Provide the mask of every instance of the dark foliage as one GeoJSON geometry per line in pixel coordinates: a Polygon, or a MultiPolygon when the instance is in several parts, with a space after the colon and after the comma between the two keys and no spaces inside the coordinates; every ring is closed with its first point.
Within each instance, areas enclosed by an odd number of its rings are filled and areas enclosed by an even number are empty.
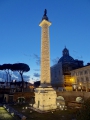
{"type": "Polygon", "coordinates": [[[1,64],[0,66],[0,70],[3,70],[3,68],[1,64]]]}
{"type": "Polygon", "coordinates": [[[9,76],[11,80],[10,70],[13,71],[18,71],[20,74],[22,82],[22,90],[23,92],[24,85],[23,74],[24,72],[28,72],[30,69],[30,68],[27,64],[23,63],[17,63],[13,64],[6,64],[0,65],[0,70],[4,70],[6,72],[7,76],[7,84],[8,82],[8,78],[9,76]]]}
{"type": "Polygon", "coordinates": [[[23,74],[24,72],[28,72],[30,69],[30,68],[27,64],[23,63],[17,63],[13,64],[11,69],[13,70],[11,71],[18,71],[20,74],[22,82],[22,91],[23,93],[24,85],[23,74]]]}
{"type": "Polygon", "coordinates": [[[3,70],[11,70],[12,66],[12,64],[3,64],[2,66],[3,70]]]}
{"type": "Polygon", "coordinates": [[[7,85],[8,83],[9,76],[11,80],[11,76],[9,70],[11,70],[12,64],[3,64],[2,66],[1,64],[1,69],[0,70],[4,70],[6,72],[7,78],[7,85]]]}
{"type": "Polygon", "coordinates": [[[17,63],[13,64],[11,69],[13,70],[11,71],[17,71],[21,73],[26,72],[28,72],[30,69],[28,65],[24,63],[17,63]]]}
{"type": "Polygon", "coordinates": [[[77,120],[90,120],[90,98],[88,98],[83,104],[81,109],[78,111],[77,116],[77,120]]]}

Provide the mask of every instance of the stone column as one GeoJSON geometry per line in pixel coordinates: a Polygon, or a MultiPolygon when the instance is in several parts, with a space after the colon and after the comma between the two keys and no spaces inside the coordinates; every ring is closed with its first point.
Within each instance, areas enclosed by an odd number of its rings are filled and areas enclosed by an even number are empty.
{"type": "Polygon", "coordinates": [[[50,55],[49,40],[49,26],[52,24],[50,22],[44,19],[45,20],[42,20],[39,26],[43,27],[42,28],[41,39],[41,81],[40,79],[41,83],[41,87],[45,87],[50,86],[51,81],[50,72],[50,55]]]}

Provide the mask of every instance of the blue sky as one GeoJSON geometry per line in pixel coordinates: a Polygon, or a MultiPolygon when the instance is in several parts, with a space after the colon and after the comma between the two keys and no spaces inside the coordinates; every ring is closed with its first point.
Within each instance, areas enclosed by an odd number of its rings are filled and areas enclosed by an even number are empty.
{"type": "Polygon", "coordinates": [[[0,60],[0,64],[9,63],[23,62],[29,65],[31,69],[30,72],[26,73],[26,75],[29,75],[31,80],[39,80],[40,68],[40,57],[41,37],[41,29],[39,26],[39,24],[41,20],[44,13],[44,9],[47,9],[47,15],[52,24],[50,27],[50,57],[51,67],[62,55],[62,50],[64,49],[65,45],[69,50],[70,55],[75,59],[79,59],[84,61],[84,65],[85,64],[90,61],[90,31],[90,0],[0,0],[0,56],[1,56],[0,60]]]}

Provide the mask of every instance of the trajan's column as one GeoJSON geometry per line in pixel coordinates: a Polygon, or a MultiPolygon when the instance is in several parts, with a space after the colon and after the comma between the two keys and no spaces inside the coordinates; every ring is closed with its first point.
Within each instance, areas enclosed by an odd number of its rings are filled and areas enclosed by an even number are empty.
{"type": "Polygon", "coordinates": [[[42,20],[39,25],[41,28],[42,29],[41,34],[41,77],[40,84],[39,88],[36,88],[35,91],[35,103],[33,107],[42,111],[47,111],[52,109],[56,109],[57,108],[56,103],[56,96],[57,98],[56,92],[51,86],[51,82],[50,67],[50,56],[49,41],[49,26],[51,25],[51,21],[50,23],[47,16],[47,11],[45,8],[44,14],[42,20]]]}

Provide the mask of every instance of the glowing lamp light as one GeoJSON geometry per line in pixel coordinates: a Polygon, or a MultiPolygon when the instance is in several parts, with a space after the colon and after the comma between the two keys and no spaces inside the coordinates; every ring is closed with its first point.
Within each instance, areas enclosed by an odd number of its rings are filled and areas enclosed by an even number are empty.
{"type": "Polygon", "coordinates": [[[62,107],[64,108],[64,104],[62,107]]]}
{"type": "Polygon", "coordinates": [[[82,85],[80,82],[80,87],[82,85]]]}
{"type": "Polygon", "coordinates": [[[59,106],[59,103],[57,103],[57,106],[59,106]]]}
{"type": "Polygon", "coordinates": [[[75,78],[73,77],[71,77],[70,80],[71,83],[75,83],[75,78]]]}

